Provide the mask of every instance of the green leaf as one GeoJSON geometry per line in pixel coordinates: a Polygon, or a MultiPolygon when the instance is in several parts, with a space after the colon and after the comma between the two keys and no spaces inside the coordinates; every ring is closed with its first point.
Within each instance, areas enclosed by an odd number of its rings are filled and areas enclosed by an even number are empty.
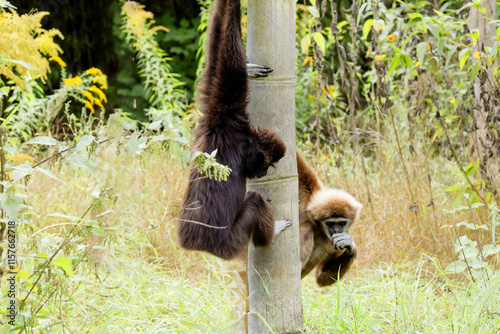
{"type": "Polygon", "coordinates": [[[363,26],[363,35],[366,40],[369,33],[370,32],[374,21],[373,19],[370,19],[366,21],[363,26]]]}
{"type": "Polygon", "coordinates": [[[443,53],[444,48],[446,41],[446,39],[445,38],[441,38],[440,40],[439,38],[438,47],[438,51],[439,55],[442,55],[443,53]]]}
{"type": "Polygon", "coordinates": [[[148,125],[148,128],[153,131],[157,130],[162,124],[163,120],[160,120],[153,122],[148,125]]]}
{"type": "Polygon", "coordinates": [[[50,171],[48,170],[43,169],[39,167],[36,167],[35,170],[40,172],[51,178],[60,182],[65,183],[65,182],[61,180],[50,171]]]}
{"type": "Polygon", "coordinates": [[[374,27],[375,31],[380,32],[384,31],[386,26],[385,25],[385,21],[381,20],[374,20],[373,23],[373,29],[374,27]]]}
{"type": "Polygon", "coordinates": [[[95,164],[90,161],[77,152],[75,152],[69,156],[68,161],[75,166],[79,168],[85,169],[91,173],[93,173],[92,174],[97,172],[97,168],[95,164]]]}
{"type": "Polygon", "coordinates": [[[439,11],[434,9],[434,11],[437,15],[438,14],[439,17],[443,17],[445,15],[443,13],[439,11]]]}
{"type": "Polygon", "coordinates": [[[63,214],[57,213],[52,213],[47,215],[47,216],[54,217],[58,217],[66,219],[71,219],[69,220],[78,221],[82,219],[79,217],[63,214]]]}
{"type": "Polygon", "coordinates": [[[469,55],[470,55],[471,51],[471,49],[467,48],[463,50],[459,53],[460,65],[460,70],[462,70],[464,65],[467,60],[469,55]]]}
{"type": "Polygon", "coordinates": [[[451,59],[451,58],[456,51],[458,47],[458,45],[455,45],[451,46],[449,51],[448,52],[446,59],[445,67],[447,67],[451,59]]]}
{"type": "Polygon", "coordinates": [[[408,13],[408,17],[412,19],[418,18],[423,19],[423,18],[422,14],[416,13],[410,13],[409,15],[408,13]]]}
{"type": "Polygon", "coordinates": [[[13,177],[12,181],[15,182],[23,178],[28,175],[30,175],[32,174],[24,171],[22,171],[15,169],[14,169],[13,173],[13,177]]]}
{"type": "Polygon", "coordinates": [[[409,56],[405,54],[402,55],[403,57],[407,67],[411,69],[414,65],[413,62],[409,56]]]}
{"type": "Polygon", "coordinates": [[[31,175],[34,171],[34,170],[29,162],[28,161],[23,164],[15,167],[14,166],[13,177],[13,182],[15,182],[19,180],[28,175],[31,175]]]}
{"type": "Polygon", "coordinates": [[[439,31],[434,23],[430,23],[430,22],[426,24],[426,26],[434,37],[437,39],[439,39],[440,38],[439,31]]]}
{"type": "Polygon", "coordinates": [[[13,220],[17,220],[19,211],[20,211],[21,206],[23,203],[21,199],[22,198],[20,198],[14,194],[1,193],[0,196],[0,204],[2,209],[7,215],[9,219],[13,220]]]}
{"type": "Polygon", "coordinates": [[[460,184],[456,184],[454,185],[453,185],[445,189],[445,192],[451,192],[455,193],[461,189],[462,185],[460,184]]]}
{"type": "Polygon", "coordinates": [[[492,255],[497,254],[500,252],[500,247],[496,246],[498,245],[489,244],[484,246],[482,252],[484,257],[487,257],[492,255]]]}
{"type": "Polygon", "coordinates": [[[53,265],[61,267],[66,273],[69,277],[73,278],[74,276],[72,268],[72,261],[69,259],[63,256],[59,256],[56,260],[53,261],[53,265]]]}
{"type": "Polygon", "coordinates": [[[189,139],[188,139],[184,137],[177,137],[176,136],[175,141],[182,144],[187,145],[189,144],[189,139]]]}
{"type": "Polygon", "coordinates": [[[470,81],[473,82],[475,78],[479,71],[481,63],[480,61],[477,61],[473,68],[473,69],[470,74],[470,81]]]}
{"type": "Polygon", "coordinates": [[[82,136],[80,140],[79,140],[75,149],[76,151],[80,151],[84,148],[88,146],[94,141],[95,137],[90,135],[86,135],[82,136]]]}
{"type": "Polygon", "coordinates": [[[174,142],[170,146],[170,150],[171,154],[175,155],[177,157],[182,159],[181,149],[180,148],[179,144],[178,144],[174,142]]]}
{"type": "Polygon", "coordinates": [[[323,36],[320,32],[315,32],[313,35],[313,37],[318,46],[324,54],[325,50],[326,44],[325,40],[323,36]]]}
{"type": "Polygon", "coordinates": [[[7,59],[3,60],[8,63],[12,63],[23,66],[24,67],[30,70],[34,70],[38,71],[39,70],[29,64],[25,62],[20,60],[7,59]]]}
{"type": "Polygon", "coordinates": [[[191,158],[191,161],[194,161],[197,157],[201,155],[201,152],[199,151],[195,151],[197,152],[194,152],[191,158]]]}
{"type": "Polygon", "coordinates": [[[320,17],[320,14],[318,10],[315,6],[308,6],[308,8],[310,12],[313,16],[313,17],[318,18],[320,17]]]}
{"type": "Polygon", "coordinates": [[[308,54],[309,50],[309,47],[311,43],[311,35],[306,35],[306,36],[302,38],[301,43],[301,49],[304,54],[308,54]]]}
{"type": "Polygon", "coordinates": [[[30,278],[31,276],[32,275],[28,272],[24,271],[21,269],[17,272],[17,275],[18,277],[26,280],[30,278]]]}
{"type": "Polygon", "coordinates": [[[398,55],[394,57],[391,63],[390,68],[388,74],[389,76],[393,72],[400,63],[401,62],[400,55],[398,55]]]}
{"type": "Polygon", "coordinates": [[[206,171],[210,165],[211,164],[210,160],[207,159],[204,164],[203,169],[203,171],[206,171]]]}
{"type": "Polygon", "coordinates": [[[349,24],[349,22],[345,20],[343,21],[338,23],[337,26],[337,28],[341,33],[344,26],[349,24]]]}
{"type": "Polygon", "coordinates": [[[424,57],[427,51],[427,42],[422,42],[417,45],[416,50],[418,60],[422,66],[424,59],[424,57]]]}
{"type": "Polygon", "coordinates": [[[57,140],[51,137],[43,136],[38,136],[40,137],[36,137],[27,142],[27,144],[31,144],[50,145],[55,145],[59,142],[57,140]]]}
{"type": "Polygon", "coordinates": [[[186,150],[183,152],[183,156],[182,161],[183,166],[187,166],[188,161],[190,156],[190,150],[186,150]]]}
{"type": "Polygon", "coordinates": [[[459,260],[449,264],[445,270],[444,271],[445,274],[455,274],[463,272],[467,267],[467,264],[463,261],[459,260]]]}

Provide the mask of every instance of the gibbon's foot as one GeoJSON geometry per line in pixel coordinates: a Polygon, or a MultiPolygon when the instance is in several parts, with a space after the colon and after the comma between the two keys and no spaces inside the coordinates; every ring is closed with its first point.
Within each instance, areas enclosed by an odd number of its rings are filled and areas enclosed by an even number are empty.
{"type": "Polygon", "coordinates": [[[352,252],[356,250],[356,245],[352,237],[349,233],[337,233],[339,234],[334,234],[332,237],[332,246],[337,250],[346,250],[350,253],[354,253],[352,252]]]}
{"type": "Polygon", "coordinates": [[[275,221],[275,226],[274,235],[276,235],[278,234],[285,229],[291,225],[291,221],[287,219],[283,220],[275,221]]]}
{"type": "Polygon", "coordinates": [[[248,76],[254,77],[256,78],[263,77],[267,77],[269,73],[273,71],[270,67],[266,66],[249,63],[246,64],[247,68],[247,72],[248,76]]]}

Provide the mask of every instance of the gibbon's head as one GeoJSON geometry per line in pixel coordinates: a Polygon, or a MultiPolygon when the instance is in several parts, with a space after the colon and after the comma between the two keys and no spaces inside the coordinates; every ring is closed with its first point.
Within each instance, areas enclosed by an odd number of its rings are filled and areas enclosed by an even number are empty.
{"type": "Polygon", "coordinates": [[[323,225],[325,230],[329,233],[330,237],[334,234],[347,232],[352,225],[357,221],[362,205],[353,196],[346,192],[341,190],[328,188],[322,188],[311,196],[310,201],[306,209],[308,218],[323,225]]]}
{"type": "Polygon", "coordinates": [[[254,130],[256,132],[258,140],[258,145],[260,150],[263,154],[264,162],[263,160],[263,165],[267,167],[271,166],[273,163],[277,162],[284,157],[286,151],[286,147],[282,139],[274,132],[266,128],[258,128],[254,130]]]}

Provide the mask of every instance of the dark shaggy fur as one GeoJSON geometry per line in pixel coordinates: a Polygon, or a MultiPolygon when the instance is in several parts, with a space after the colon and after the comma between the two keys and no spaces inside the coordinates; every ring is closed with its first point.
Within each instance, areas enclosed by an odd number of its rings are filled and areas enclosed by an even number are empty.
{"type": "Polygon", "coordinates": [[[266,246],[271,243],[274,233],[274,217],[271,207],[264,201],[259,193],[254,191],[246,192],[246,178],[263,177],[270,166],[284,156],[286,148],[280,137],[269,129],[251,127],[247,111],[248,87],[245,53],[241,38],[240,15],[240,0],[217,0],[212,14],[207,51],[207,60],[203,83],[199,92],[203,95],[202,106],[203,115],[195,132],[195,149],[206,152],[218,150],[216,158],[219,163],[226,165],[232,169],[227,181],[216,181],[203,176],[192,165],[188,185],[179,219],[178,238],[182,247],[193,250],[206,251],[224,259],[230,259],[239,255],[246,249],[251,237],[256,246],[266,246]],[[223,227],[218,229],[210,227],[223,227]]]}

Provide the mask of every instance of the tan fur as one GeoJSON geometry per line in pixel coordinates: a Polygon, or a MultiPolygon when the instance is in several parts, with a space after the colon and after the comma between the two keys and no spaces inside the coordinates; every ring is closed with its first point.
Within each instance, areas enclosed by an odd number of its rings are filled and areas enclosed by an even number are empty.
{"type": "Polygon", "coordinates": [[[346,192],[341,190],[322,187],[321,189],[310,196],[310,200],[306,209],[307,214],[312,220],[321,221],[333,216],[340,217],[345,217],[353,221],[354,221],[358,218],[360,210],[362,206],[354,197],[346,192]]]}
{"type": "Polygon", "coordinates": [[[357,255],[356,247],[350,251],[344,250],[336,250],[332,243],[331,237],[325,224],[326,219],[347,218],[347,223],[343,228],[343,233],[347,233],[349,229],[358,219],[362,205],[351,195],[344,191],[327,187],[318,179],[314,171],[306,162],[298,150],[297,153],[297,163],[299,179],[299,206],[300,232],[302,272],[301,277],[305,276],[315,268],[315,275],[318,285],[324,286],[333,284],[347,272],[357,255]]]}

